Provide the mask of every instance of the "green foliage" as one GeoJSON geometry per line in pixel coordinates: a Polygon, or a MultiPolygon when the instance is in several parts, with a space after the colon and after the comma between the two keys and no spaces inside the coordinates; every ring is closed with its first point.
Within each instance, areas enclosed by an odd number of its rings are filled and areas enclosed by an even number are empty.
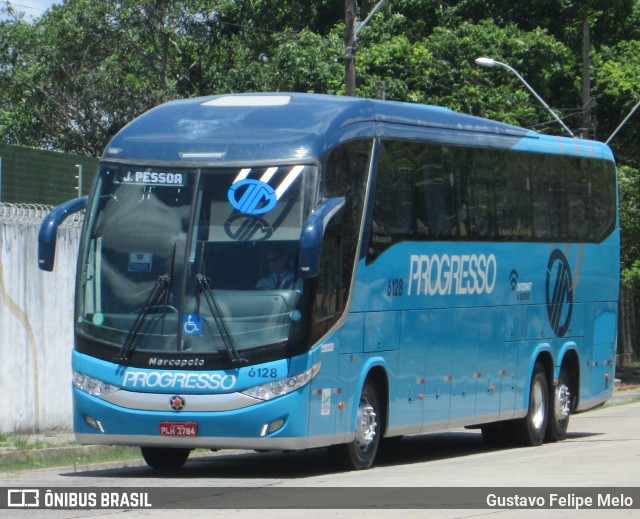
{"type": "Polygon", "coordinates": [[[579,84],[579,77],[569,49],[540,29],[526,32],[511,24],[501,28],[489,19],[477,24],[465,22],[454,28],[439,27],[434,29],[428,37],[413,43],[405,35],[389,36],[380,42],[369,45],[358,54],[358,66],[360,82],[359,91],[361,95],[374,97],[380,89],[380,83],[384,81],[386,98],[445,106],[466,113],[492,118],[542,131],[558,132],[557,123],[513,74],[503,69],[482,69],[475,65],[475,58],[486,54],[500,60],[509,62],[526,77],[543,98],[554,99],[557,105],[569,106],[576,95],[579,84]],[[546,62],[552,63],[547,68],[541,65],[546,62]]]}
{"type": "MultiPolygon", "coordinates": [[[[0,127],[4,142],[98,155],[115,132],[138,114],[168,99],[236,91],[288,90],[343,93],[344,0],[323,0],[314,2],[263,0],[156,0],[66,0],[29,24],[13,13],[0,26],[0,127]]],[[[386,3],[360,34],[357,50],[358,94],[405,101],[431,103],[548,132],[561,133],[561,129],[511,72],[503,69],[479,69],[474,63],[474,58],[485,54],[514,66],[573,129],[581,127],[581,53],[583,21],[591,23],[594,91],[597,96],[599,135],[607,135],[621,119],[621,112],[633,105],[633,92],[638,92],[637,61],[639,40],[628,40],[628,34],[638,32],[639,2],[631,0],[535,0],[525,4],[504,0],[455,0],[446,4],[433,0],[398,0],[386,3]]],[[[617,144],[627,160],[634,160],[635,139],[626,133],[617,144]]],[[[360,16],[363,20],[378,1],[359,1],[360,16]]]]}
{"type": "MultiPolygon", "coordinates": [[[[603,47],[594,55],[594,86],[593,90],[598,100],[598,112],[601,129],[600,134],[603,140],[613,133],[618,126],[640,100],[640,40],[621,41],[612,47],[603,47]]],[[[628,120],[611,142],[613,148],[620,162],[640,168],[640,158],[637,153],[640,148],[640,111],[628,120]]]]}
{"type": "Polygon", "coordinates": [[[622,165],[619,169],[619,200],[621,235],[621,266],[623,283],[630,288],[640,289],[640,170],[622,165]]]}

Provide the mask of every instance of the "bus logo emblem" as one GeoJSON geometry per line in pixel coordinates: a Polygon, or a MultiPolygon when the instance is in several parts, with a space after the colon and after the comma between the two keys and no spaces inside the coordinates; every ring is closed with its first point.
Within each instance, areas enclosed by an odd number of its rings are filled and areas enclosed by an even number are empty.
{"type": "Polygon", "coordinates": [[[271,225],[262,218],[239,215],[237,213],[226,220],[224,227],[226,234],[232,239],[238,241],[261,241],[269,239],[273,233],[273,229],[271,225]]]}
{"type": "Polygon", "coordinates": [[[243,213],[254,215],[258,215],[266,213],[275,207],[278,200],[276,192],[271,186],[260,180],[249,179],[245,179],[233,184],[228,191],[228,200],[235,209],[243,213]]]}
{"type": "Polygon", "coordinates": [[[572,315],[573,299],[573,290],[571,270],[566,257],[559,249],[555,249],[551,254],[547,267],[546,286],[546,295],[547,311],[551,326],[558,337],[563,337],[568,331],[572,315]]]}
{"type": "Polygon", "coordinates": [[[170,399],[169,403],[172,410],[177,411],[181,411],[184,407],[186,405],[186,401],[184,397],[177,395],[173,395],[170,399]]]}

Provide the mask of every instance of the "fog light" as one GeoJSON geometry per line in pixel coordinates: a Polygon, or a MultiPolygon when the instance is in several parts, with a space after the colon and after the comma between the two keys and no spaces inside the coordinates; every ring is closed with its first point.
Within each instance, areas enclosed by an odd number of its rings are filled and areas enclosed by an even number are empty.
{"type": "Polygon", "coordinates": [[[84,419],[85,421],[88,425],[102,433],[104,433],[105,432],[102,425],[100,421],[95,419],[94,418],[87,415],[84,415],[84,419]]]}
{"type": "Polygon", "coordinates": [[[268,435],[272,434],[282,428],[285,422],[284,418],[282,418],[269,423],[263,425],[260,432],[260,437],[264,437],[268,435]]]}

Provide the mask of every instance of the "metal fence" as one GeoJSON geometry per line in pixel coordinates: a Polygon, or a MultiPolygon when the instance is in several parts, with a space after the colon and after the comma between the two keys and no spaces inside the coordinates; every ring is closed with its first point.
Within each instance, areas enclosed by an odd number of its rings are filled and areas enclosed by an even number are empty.
{"type": "MultiPolygon", "coordinates": [[[[38,204],[6,203],[0,203],[0,223],[16,223],[26,225],[40,225],[45,217],[54,207],[50,205],[38,204]]],[[[81,227],[84,217],[84,211],[82,211],[71,215],[62,223],[62,227],[77,228],[81,227]]]]}
{"type": "Polygon", "coordinates": [[[9,145],[0,143],[0,202],[8,203],[57,205],[68,200],[88,193],[97,169],[98,159],[94,157],[76,155],[9,145]]]}

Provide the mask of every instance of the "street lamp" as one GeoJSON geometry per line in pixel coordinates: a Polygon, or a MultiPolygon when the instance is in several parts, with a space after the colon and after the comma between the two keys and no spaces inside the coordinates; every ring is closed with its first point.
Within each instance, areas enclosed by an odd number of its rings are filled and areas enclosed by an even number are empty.
{"type": "Polygon", "coordinates": [[[500,66],[505,68],[512,72],[529,90],[535,97],[552,115],[572,137],[576,138],[573,133],[564,123],[559,117],[526,81],[516,70],[507,64],[487,57],[480,57],[475,60],[476,65],[491,68],[496,66],[500,66]]]}
{"type": "Polygon", "coordinates": [[[631,117],[640,106],[640,100],[633,108],[625,118],[614,131],[605,142],[607,145],[613,139],[618,132],[631,117]]]}

